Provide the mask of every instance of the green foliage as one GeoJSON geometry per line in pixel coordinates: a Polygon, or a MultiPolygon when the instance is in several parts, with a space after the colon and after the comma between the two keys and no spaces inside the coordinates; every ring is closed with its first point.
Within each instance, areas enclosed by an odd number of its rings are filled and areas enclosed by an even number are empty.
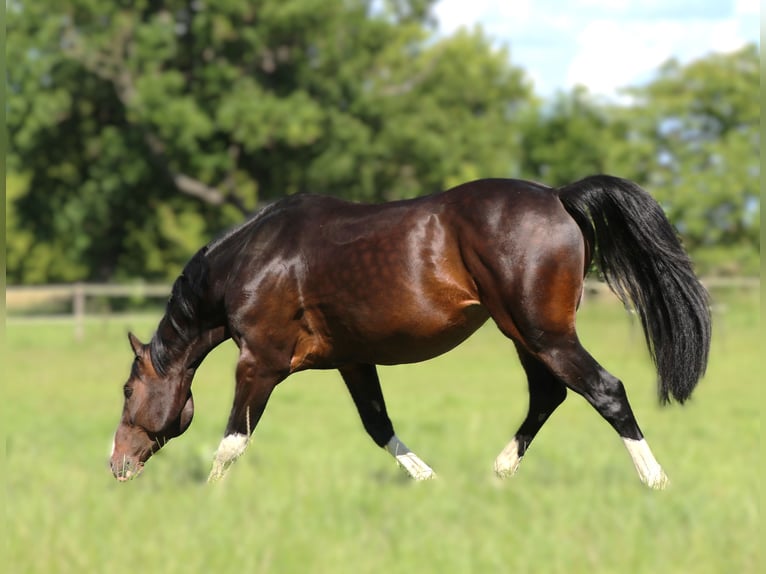
{"type": "Polygon", "coordinates": [[[653,143],[652,155],[645,159],[651,165],[648,184],[680,231],[702,270],[731,274],[758,274],[760,255],[760,60],[757,47],[752,45],[731,54],[713,55],[685,66],[671,60],[660,70],[658,78],[647,86],[630,92],[636,99],[634,120],[643,138],[653,143]]]}
{"type": "Polygon", "coordinates": [[[688,65],[668,62],[649,85],[628,91],[633,104],[618,106],[596,99],[580,87],[544,102],[537,101],[523,72],[478,28],[439,38],[429,17],[432,0],[308,0],[117,2],[39,0],[33,3],[9,2],[7,18],[8,98],[11,186],[6,203],[8,224],[7,277],[13,283],[140,278],[170,280],[198,247],[264,202],[304,190],[373,202],[430,193],[474,178],[522,176],[557,186],[598,171],[635,179],[657,196],[682,234],[702,273],[756,273],[760,250],[758,55],[755,45],[731,54],[710,56],[688,65]]]}
{"type": "Polygon", "coordinates": [[[645,86],[626,90],[630,103],[616,106],[597,100],[583,88],[575,88],[570,94],[561,94],[543,105],[524,122],[522,175],[554,185],[560,185],[596,172],[612,173],[640,182],[661,202],[669,218],[677,227],[700,272],[706,274],[758,274],[760,257],[760,162],[759,56],[755,45],[730,54],[715,54],[683,66],[675,61],[668,62],[659,70],[656,78],[645,86]]]}
{"type": "Polygon", "coordinates": [[[547,102],[534,113],[529,115],[524,125],[523,176],[555,186],[563,185],[592,174],[610,172],[610,157],[614,148],[614,131],[616,127],[605,106],[594,100],[583,87],[577,87],[569,94],[559,93],[551,102],[547,102]]]}
{"type": "Polygon", "coordinates": [[[10,264],[8,277],[17,282],[54,281],[140,276],[148,279],[172,277],[195,248],[262,202],[302,190],[359,199],[380,200],[431,192],[483,172],[509,176],[514,149],[511,109],[531,96],[521,72],[508,64],[506,52],[495,50],[479,30],[436,41],[428,17],[430,1],[353,2],[306,0],[225,1],[212,3],[166,2],[99,3],[83,0],[64,3],[42,0],[32,6],[13,4],[9,12],[9,60],[22,63],[9,69],[9,124],[15,169],[29,178],[27,190],[13,199],[19,229],[43,243],[53,256],[36,260],[34,269],[10,264]]]}

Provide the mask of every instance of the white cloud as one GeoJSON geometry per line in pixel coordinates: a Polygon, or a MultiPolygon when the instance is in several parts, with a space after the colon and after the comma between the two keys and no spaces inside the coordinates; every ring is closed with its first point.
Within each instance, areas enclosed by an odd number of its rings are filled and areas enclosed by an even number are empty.
{"type": "Polygon", "coordinates": [[[465,26],[469,27],[478,22],[487,30],[497,37],[505,37],[517,23],[526,22],[530,17],[532,0],[515,0],[511,2],[506,2],[495,0],[472,0],[468,2],[464,0],[441,0],[437,5],[435,10],[441,29],[448,33],[465,26]]]}
{"type": "Polygon", "coordinates": [[[760,13],[760,0],[735,0],[734,7],[734,13],[738,15],[756,15],[760,13]]]}
{"type": "Polygon", "coordinates": [[[728,52],[741,47],[745,43],[735,19],[719,20],[694,20],[690,21],[664,20],[656,22],[637,21],[625,22],[598,20],[589,23],[578,36],[577,49],[568,68],[565,87],[569,88],[577,84],[586,85],[592,92],[611,95],[620,88],[649,79],[662,63],[673,57],[686,62],[713,52],[728,52]]]}
{"type": "Polygon", "coordinates": [[[509,45],[513,63],[522,67],[535,82],[536,90],[544,95],[582,83],[595,93],[614,96],[618,88],[646,81],[667,60],[673,57],[685,62],[715,51],[731,51],[749,42],[759,42],[759,0],[733,0],[710,2],[695,0],[580,0],[566,2],[562,0],[443,0],[436,5],[435,12],[444,33],[479,22],[498,43],[509,45]]]}
{"type": "Polygon", "coordinates": [[[577,48],[570,61],[564,85],[567,89],[578,84],[587,86],[592,92],[608,94],[614,92],[616,88],[627,85],[635,78],[647,74],[672,53],[672,38],[675,26],[671,24],[653,24],[649,26],[641,23],[615,25],[613,21],[597,20],[587,24],[577,38],[577,48]]]}

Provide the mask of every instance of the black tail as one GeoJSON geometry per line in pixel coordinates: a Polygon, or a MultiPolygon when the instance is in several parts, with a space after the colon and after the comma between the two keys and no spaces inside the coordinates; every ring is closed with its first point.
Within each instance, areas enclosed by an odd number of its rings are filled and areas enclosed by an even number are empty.
{"type": "Polygon", "coordinates": [[[577,222],[595,254],[597,264],[611,288],[626,305],[631,302],[641,320],[649,350],[657,369],[660,400],[664,403],[670,401],[670,395],[682,404],[687,399],[706,370],[711,336],[711,321],[707,293],[694,274],[691,263],[674,230],[657,202],[645,191],[635,183],[616,177],[597,175],[560,188],[558,194],[565,208],[577,222]]]}

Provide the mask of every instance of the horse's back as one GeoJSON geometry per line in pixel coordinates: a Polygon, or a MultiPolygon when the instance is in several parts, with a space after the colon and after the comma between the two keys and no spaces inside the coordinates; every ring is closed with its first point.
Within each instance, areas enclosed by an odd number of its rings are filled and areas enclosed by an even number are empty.
{"type": "Polygon", "coordinates": [[[535,182],[511,179],[482,179],[462,184],[442,192],[410,199],[379,203],[356,203],[331,196],[307,194],[297,194],[281,200],[269,206],[242,226],[248,228],[250,234],[264,235],[267,229],[279,234],[281,240],[297,237],[324,240],[336,245],[351,243],[357,240],[386,235],[401,235],[436,217],[446,224],[467,224],[483,230],[505,231],[536,215],[552,221],[551,217],[566,215],[554,189],[535,182]]]}

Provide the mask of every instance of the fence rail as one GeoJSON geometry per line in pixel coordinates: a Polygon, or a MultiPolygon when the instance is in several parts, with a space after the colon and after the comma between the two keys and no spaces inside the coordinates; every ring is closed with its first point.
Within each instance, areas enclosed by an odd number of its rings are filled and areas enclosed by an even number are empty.
{"type": "MultiPolygon", "coordinates": [[[[62,303],[71,304],[71,315],[74,320],[75,337],[80,340],[84,335],[84,326],[87,309],[86,303],[88,298],[129,298],[137,300],[156,299],[167,299],[171,290],[170,284],[103,284],[75,283],[69,284],[30,286],[11,286],[6,289],[6,311],[19,311],[30,310],[54,303],[62,303]]],[[[709,289],[760,289],[760,277],[720,278],[703,278],[702,283],[709,289]]],[[[585,288],[585,298],[610,296],[611,292],[605,283],[594,280],[587,280],[585,288]]],[[[62,315],[70,313],[58,313],[62,315]]]]}
{"type": "Polygon", "coordinates": [[[84,337],[84,325],[87,312],[86,302],[88,298],[129,298],[139,300],[154,298],[161,298],[165,299],[170,295],[171,286],[166,284],[101,284],[76,283],[70,284],[31,286],[15,286],[6,288],[6,311],[19,310],[27,310],[46,305],[62,302],[71,302],[72,316],[74,320],[75,339],[80,340],[84,337]]]}

